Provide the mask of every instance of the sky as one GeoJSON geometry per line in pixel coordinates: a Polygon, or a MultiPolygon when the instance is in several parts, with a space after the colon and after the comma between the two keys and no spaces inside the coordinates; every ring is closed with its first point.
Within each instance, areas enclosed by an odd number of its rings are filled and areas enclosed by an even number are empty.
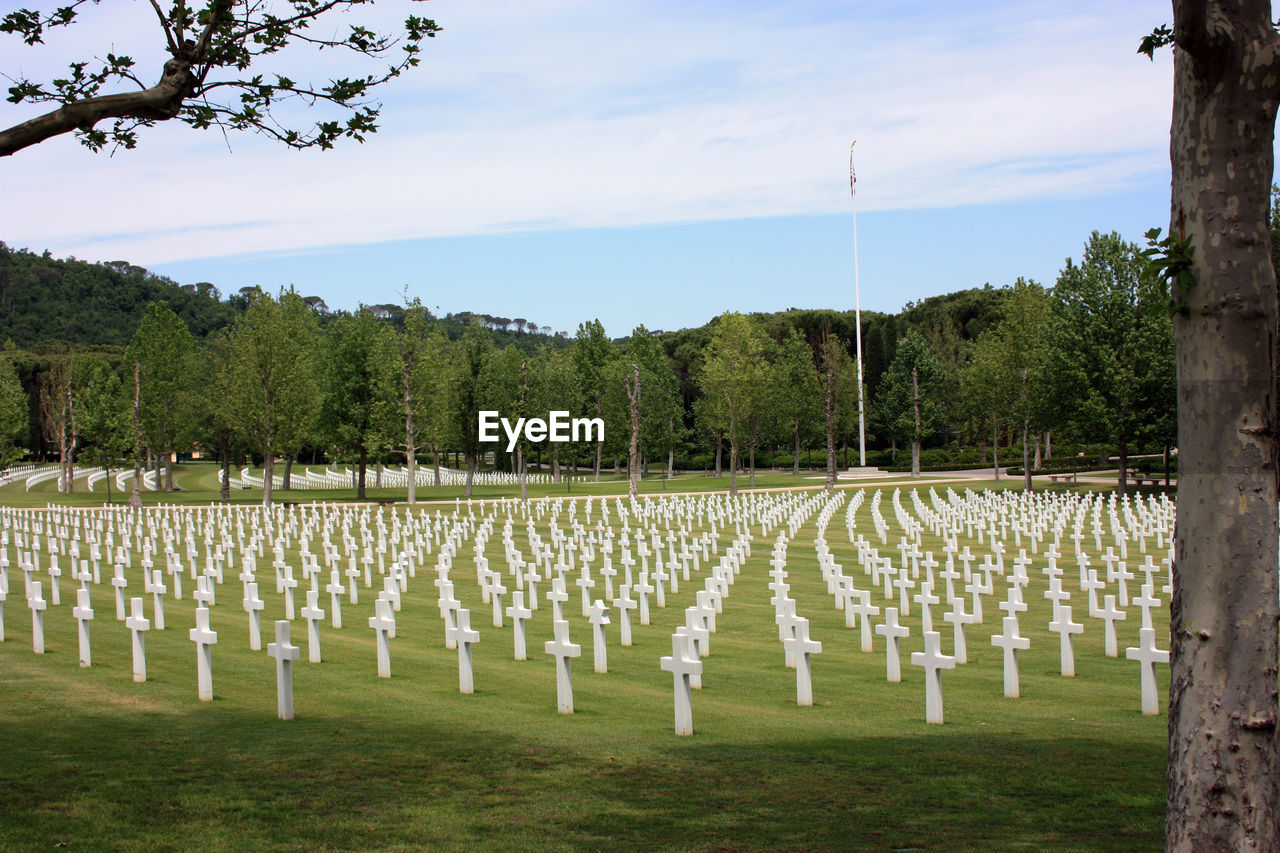
{"type": "MultiPolygon", "coordinates": [[[[64,137],[0,160],[0,239],[12,246],[94,261],[126,260],[184,283],[211,281],[226,295],[250,284],[320,296],[335,310],[418,297],[435,312],[485,312],[570,332],[596,318],[617,338],[641,323],[651,330],[700,326],[721,312],[855,307],[855,203],[849,188],[849,144],[856,139],[856,282],[862,309],[895,312],[911,301],[970,287],[1007,285],[1021,275],[1051,286],[1067,257],[1079,258],[1092,230],[1117,231],[1131,241],[1168,222],[1172,62],[1167,50],[1151,62],[1135,53],[1142,36],[1170,18],[1165,0],[1042,0],[956,3],[919,0],[543,0],[382,0],[341,20],[391,28],[408,13],[433,17],[444,32],[424,45],[422,64],[380,90],[380,132],[329,151],[294,151],[255,135],[195,131],[173,122],[142,130],[136,150],[95,154],[64,137]]],[[[56,77],[72,59],[126,53],[149,69],[164,61],[149,3],[116,1],[83,8],[84,21],[30,49],[0,35],[0,75],[56,77]]],[[[341,54],[300,49],[274,58],[294,79],[326,79],[369,71],[341,54]]],[[[0,127],[26,120],[38,110],[0,104],[0,127]]]]}

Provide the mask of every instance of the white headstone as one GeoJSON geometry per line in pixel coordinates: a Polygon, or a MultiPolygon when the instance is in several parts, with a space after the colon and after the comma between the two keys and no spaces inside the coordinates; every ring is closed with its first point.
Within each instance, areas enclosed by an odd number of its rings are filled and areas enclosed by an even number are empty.
{"type": "Polygon", "coordinates": [[[911,661],[913,665],[921,666],[925,669],[926,691],[926,722],[932,724],[940,724],[944,723],[940,673],[942,669],[954,669],[957,661],[954,657],[940,654],[940,634],[935,631],[925,631],[924,635],[925,651],[911,653],[911,661]]]}
{"type": "Polygon", "coordinates": [[[456,642],[459,662],[459,691],[463,694],[472,694],[474,690],[473,663],[472,646],[480,641],[480,633],[470,627],[470,611],[466,608],[458,608],[457,615],[456,642]]]}
{"type": "Polygon", "coordinates": [[[90,628],[89,623],[95,617],[90,602],[90,591],[83,587],[77,590],[77,604],[72,613],[78,624],[79,652],[79,663],[82,668],[91,666],[90,628]]]}
{"type": "Polygon", "coordinates": [[[893,607],[884,607],[885,619],[884,623],[875,627],[875,633],[885,636],[886,644],[886,679],[890,682],[896,683],[901,681],[899,640],[908,636],[910,632],[907,627],[898,624],[898,609],[893,607]]]}
{"type": "Polygon", "coordinates": [[[290,622],[286,620],[276,620],[275,625],[276,641],[268,644],[267,653],[276,660],[278,719],[291,721],[294,717],[294,708],[292,662],[300,659],[300,649],[290,643],[290,622]]]}
{"type": "Polygon", "coordinates": [[[673,634],[672,641],[672,656],[660,658],[660,669],[671,672],[674,678],[675,735],[693,735],[691,706],[691,677],[695,674],[701,674],[702,662],[689,650],[689,639],[687,635],[673,634]]]}
{"type": "Polygon", "coordinates": [[[581,653],[580,645],[571,643],[569,637],[569,622],[557,619],[554,623],[554,641],[545,641],[544,648],[546,654],[556,657],[557,687],[557,701],[558,711],[563,714],[573,714],[573,694],[571,674],[571,659],[579,657],[581,653]]]}
{"type": "Polygon", "coordinates": [[[150,621],[145,617],[143,607],[143,600],[140,596],[131,599],[131,615],[124,620],[127,628],[131,631],[132,643],[133,681],[146,682],[145,633],[150,630],[150,621]]]}
{"type": "Polygon", "coordinates": [[[992,645],[1004,649],[1004,695],[1009,698],[1018,698],[1020,694],[1020,686],[1017,651],[1030,649],[1030,639],[1018,635],[1018,619],[1014,616],[1006,616],[1003,620],[1003,634],[994,635],[991,639],[992,645]]]}
{"type": "Polygon", "coordinates": [[[1169,664],[1170,651],[1157,649],[1155,645],[1155,633],[1153,628],[1141,628],[1139,647],[1130,647],[1126,649],[1126,657],[1131,660],[1137,660],[1141,667],[1141,706],[1143,715],[1158,715],[1159,709],[1157,683],[1155,673],[1155,663],[1169,664]]]}
{"type": "Polygon", "coordinates": [[[213,701],[213,692],[211,670],[211,646],[217,643],[217,633],[210,630],[209,624],[210,612],[206,606],[200,606],[195,611],[196,627],[189,630],[189,638],[197,647],[198,694],[201,701],[213,701]]]}
{"type": "Polygon", "coordinates": [[[526,637],[526,629],[525,622],[532,617],[532,611],[524,605],[524,590],[518,588],[512,592],[512,604],[506,608],[506,613],[513,621],[514,660],[527,660],[526,637]]]}

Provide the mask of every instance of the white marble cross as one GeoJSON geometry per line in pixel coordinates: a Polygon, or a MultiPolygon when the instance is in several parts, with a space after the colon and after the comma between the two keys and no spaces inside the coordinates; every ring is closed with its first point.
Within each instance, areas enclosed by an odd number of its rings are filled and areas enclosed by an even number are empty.
{"type": "Polygon", "coordinates": [[[632,628],[630,611],[636,608],[638,604],[630,598],[630,584],[622,584],[619,588],[619,595],[615,600],[615,605],[619,612],[619,623],[620,645],[629,648],[632,644],[632,628]]]}
{"type": "Polygon", "coordinates": [[[133,681],[138,682],[146,682],[145,633],[150,630],[150,622],[144,615],[142,597],[131,598],[131,615],[124,620],[127,628],[131,631],[132,642],[133,681]]]}
{"type": "Polygon", "coordinates": [[[609,608],[602,600],[596,599],[588,609],[588,618],[593,627],[593,644],[594,672],[602,674],[607,673],[608,669],[607,660],[607,650],[605,632],[605,626],[611,624],[608,614],[609,608]]]}
{"type": "Polygon", "coordinates": [[[506,613],[513,621],[514,660],[527,660],[526,641],[526,629],[525,622],[532,617],[532,611],[524,605],[524,590],[517,589],[512,592],[512,604],[506,608],[506,613]]]}
{"type": "Polygon", "coordinates": [[[114,576],[111,581],[111,583],[115,590],[116,616],[117,621],[124,621],[126,618],[126,606],[125,591],[127,587],[127,580],[124,574],[124,567],[123,563],[117,563],[114,568],[114,576]]]}
{"type": "Polygon", "coordinates": [[[926,692],[926,722],[932,724],[940,724],[944,723],[941,684],[941,669],[955,669],[956,661],[954,657],[940,654],[940,634],[935,631],[927,631],[923,633],[925,648],[924,652],[912,652],[911,657],[911,664],[925,668],[926,692]]]}
{"type": "Polygon", "coordinates": [[[556,658],[557,687],[557,701],[558,711],[563,714],[573,714],[573,694],[571,674],[571,659],[581,656],[581,646],[569,641],[569,623],[563,619],[554,621],[554,640],[544,642],[544,652],[556,658]]]}
{"type": "Polygon", "coordinates": [[[953,623],[953,656],[956,664],[964,664],[968,662],[967,655],[967,645],[964,625],[976,623],[976,617],[972,614],[966,613],[964,609],[964,596],[957,596],[952,603],[952,609],[943,614],[943,621],[953,623]]]}
{"type": "Polygon", "coordinates": [[[324,619],[325,614],[323,610],[318,607],[318,589],[308,589],[306,596],[306,605],[299,613],[307,623],[308,649],[308,658],[310,663],[318,663],[322,661],[319,627],[320,621],[324,619]]]}
{"type": "Polygon", "coordinates": [[[164,583],[162,570],[155,568],[152,572],[153,581],[150,585],[153,598],[153,605],[154,627],[158,630],[164,630],[165,626],[164,609],[164,595],[168,590],[164,583]]]}
{"type": "Polygon", "coordinates": [[[564,621],[564,615],[563,606],[567,602],[569,597],[565,588],[565,584],[563,575],[558,575],[552,579],[552,590],[546,594],[546,598],[552,603],[553,609],[553,622],[564,621]]]}
{"type": "Polygon", "coordinates": [[[195,611],[196,627],[189,630],[189,638],[197,647],[198,694],[200,701],[213,701],[213,692],[211,669],[211,646],[217,643],[217,633],[210,630],[209,624],[210,612],[206,606],[200,606],[195,611]]]}
{"type": "Polygon", "coordinates": [[[31,591],[27,606],[32,610],[32,625],[33,649],[36,654],[44,654],[45,650],[44,621],[44,612],[47,608],[47,602],[43,599],[42,584],[38,581],[31,581],[30,586],[31,591]]]}
{"type": "Polygon", "coordinates": [[[791,649],[797,676],[797,705],[806,707],[813,705],[811,666],[811,656],[822,652],[822,644],[809,638],[809,623],[807,618],[797,617],[794,627],[794,633],[792,637],[783,641],[791,649]]]}
{"type": "Polygon", "coordinates": [[[1084,632],[1083,625],[1072,621],[1072,609],[1070,605],[1061,605],[1058,609],[1057,617],[1049,625],[1049,631],[1060,634],[1060,667],[1061,675],[1069,677],[1074,676],[1074,655],[1072,635],[1084,632]]]}
{"type": "Polygon", "coordinates": [[[249,619],[249,646],[251,650],[256,651],[261,650],[260,615],[265,606],[264,602],[258,597],[258,586],[256,582],[245,583],[245,595],[243,601],[243,609],[247,612],[249,619]]]}
{"type": "Polygon", "coordinates": [[[1004,695],[1009,698],[1019,698],[1020,688],[1017,651],[1030,649],[1030,639],[1018,635],[1018,619],[1014,616],[1006,616],[1003,620],[1003,634],[992,635],[991,644],[1004,650],[1004,695]]]}
{"type": "Polygon", "coordinates": [[[341,603],[341,598],[345,590],[339,572],[336,568],[331,570],[329,583],[323,588],[330,596],[331,626],[337,628],[342,628],[341,603]]]}
{"type": "Polygon", "coordinates": [[[291,721],[294,717],[294,707],[292,662],[300,659],[300,649],[290,643],[290,622],[286,620],[276,620],[275,625],[276,642],[268,643],[267,654],[276,660],[277,697],[278,719],[291,721]]]}
{"type": "Polygon", "coordinates": [[[1114,595],[1109,594],[1104,596],[1104,604],[1096,616],[1104,621],[1104,652],[1109,657],[1118,657],[1116,630],[1116,622],[1125,620],[1127,616],[1125,612],[1116,607],[1114,595]]]}
{"type": "Polygon", "coordinates": [[[1140,662],[1141,668],[1141,693],[1142,713],[1149,716],[1159,714],[1155,663],[1170,663],[1170,651],[1160,650],[1155,647],[1155,633],[1153,628],[1143,628],[1139,630],[1140,638],[1138,647],[1130,647],[1126,649],[1126,658],[1140,662]]]}
{"type": "Polygon", "coordinates": [[[885,620],[882,624],[875,627],[875,633],[885,636],[886,644],[886,677],[887,681],[896,683],[901,681],[899,640],[908,636],[910,632],[909,628],[898,623],[898,609],[893,607],[884,607],[885,620]]]}
{"type": "Polygon", "coordinates": [[[672,655],[660,658],[660,668],[673,674],[674,684],[675,735],[693,735],[691,704],[691,677],[696,674],[700,675],[702,667],[701,661],[689,649],[689,639],[687,635],[672,634],[672,655]]]}
{"type": "Polygon", "coordinates": [[[72,613],[78,624],[79,652],[79,666],[88,668],[91,664],[90,629],[89,622],[94,619],[94,613],[91,607],[89,589],[82,587],[77,590],[77,604],[73,609],[72,613]]]}
{"type": "Polygon", "coordinates": [[[456,643],[458,652],[459,670],[459,692],[463,694],[474,694],[473,658],[472,646],[480,641],[480,633],[470,627],[470,611],[466,608],[459,608],[457,613],[456,643]]]}
{"type": "Polygon", "coordinates": [[[846,603],[846,618],[855,613],[860,619],[860,649],[864,652],[873,652],[873,625],[870,617],[879,614],[880,608],[872,603],[870,590],[853,590],[857,599],[856,603],[846,603]]]}
{"type": "Polygon", "coordinates": [[[389,638],[394,636],[395,624],[390,602],[383,598],[375,600],[375,616],[369,618],[368,623],[370,628],[374,629],[376,634],[378,677],[391,678],[389,648],[389,638]]]}

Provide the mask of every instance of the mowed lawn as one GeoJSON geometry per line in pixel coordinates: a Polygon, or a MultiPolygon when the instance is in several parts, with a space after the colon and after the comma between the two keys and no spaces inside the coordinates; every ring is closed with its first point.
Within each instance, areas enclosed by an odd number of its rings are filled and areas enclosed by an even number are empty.
{"type": "MultiPolygon", "coordinates": [[[[459,695],[457,652],[445,648],[431,556],[410,581],[391,646],[392,679],[377,678],[373,631],[368,626],[377,590],[360,587],[358,605],[343,600],[341,630],[321,624],[322,664],[307,663],[306,622],[293,621],[296,720],[276,720],[275,661],[249,649],[238,563],[224,575],[212,613],[214,702],[198,702],[190,574],[181,601],[166,597],[166,630],[147,633],[147,683],[132,683],[129,631],[117,620],[107,564],[93,593],[93,667],[78,667],[73,581],[62,577],[62,605],[45,612],[47,654],[34,655],[21,571],[11,565],[0,656],[0,849],[241,850],[285,849],[684,850],[1142,850],[1162,847],[1167,719],[1139,714],[1139,669],[1123,652],[1138,641],[1138,608],[1119,627],[1120,658],[1104,657],[1102,622],[1089,618],[1077,583],[1065,583],[1084,633],[1076,638],[1076,678],[1060,677],[1058,636],[1049,632],[1043,555],[1034,558],[1021,625],[1032,647],[1021,655],[1021,699],[1003,698],[1002,653],[988,638],[1000,630],[1002,587],[986,599],[986,621],[967,630],[970,663],[942,675],[946,724],[924,723],[924,674],[907,657],[922,648],[918,607],[902,620],[913,632],[902,644],[903,682],[886,683],[883,637],[865,654],[827,592],[814,552],[815,511],[792,540],[786,557],[791,594],[824,650],[813,659],[814,707],[796,707],[796,672],[786,667],[770,600],[769,557],[778,530],[753,530],[752,554],[731,589],[703,664],[703,690],[693,692],[694,736],[673,735],[672,677],[658,666],[707,572],[706,564],[642,627],[635,618],[633,647],[619,647],[617,617],[608,629],[609,673],[593,673],[591,632],[572,582],[565,612],[583,656],[574,662],[574,715],[557,714],[554,663],[541,646],[552,637],[550,604],[544,600],[528,625],[529,661],[512,660],[512,623],[496,629],[478,587],[470,540],[461,548],[449,576],[481,639],[474,649],[476,694],[459,695]]],[[[274,585],[270,546],[258,563],[264,647],[285,607],[274,585]]],[[[837,560],[862,589],[869,586],[845,534],[843,505],[826,531],[837,560]]],[[[486,551],[491,567],[504,570],[501,509],[486,551]]],[[[898,557],[889,488],[881,487],[890,538],[880,555],[898,557]]],[[[1072,543],[1063,538],[1064,580],[1077,578],[1072,543]]],[[[949,654],[952,628],[935,605],[934,620],[949,654]]],[[[1167,601],[1156,617],[1158,644],[1167,648],[1167,601]]],[[[868,499],[857,514],[858,531],[872,537],[868,499]]],[[[138,556],[134,556],[129,595],[143,595],[138,556]]],[[[528,554],[524,520],[514,515],[515,545],[528,554]]],[[[925,546],[941,558],[941,542],[926,531],[925,546]]],[[[732,529],[719,531],[721,551],[732,542],[732,529]]],[[[495,510],[477,502],[476,518],[495,510]]]]}

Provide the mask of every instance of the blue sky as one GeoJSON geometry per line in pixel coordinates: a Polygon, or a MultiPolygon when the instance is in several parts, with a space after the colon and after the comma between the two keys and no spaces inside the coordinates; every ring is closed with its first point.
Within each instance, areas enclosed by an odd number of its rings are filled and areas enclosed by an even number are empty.
{"type": "MultiPolygon", "coordinates": [[[[863,308],[890,311],[929,295],[1027,276],[1050,285],[1066,256],[1077,257],[1091,230],[1118,230],[1131,241],[1168,218],[1171,63],[1167,55],[1152,63],[1134,53],[1140,37],[1170,16],[1166,2],[758,2],[431,0],[430,5],[380,1],[371,13],[389,23],[407,13],[430,14],[446,31],[425,46],[424,65],[383,91],[382,130],[363,145],[300,154],[245,135],[226,138],[163,125],[144,132],[138,149],[106,157],[57,139],[0,162],[7,203],[0,212],[0,238],[11,245],[93,260],[128,260],[184,282],[212,281],[226,294],[250,283],[322,296],[334,308],[399,301],[405,288],[433,308],[524,318],[571,333],[582,320],[598,318],[618,337],[640,322],[654,330],[697,326],[724,310],[766,311],[797,307],[853,307],[853,243],[847,168],[849,140],[857,139],[859,256],[863,308]]],[[[4,43],[0,72],[53,73],[73,56],[112,49],[155,61],[147,3],[84,11],[105,16],[35,52],[4,43]]],[[[291,75],[337,76],[359,70],[308,54],[290,63],[291,75]]],[[[5,104],[0,123],[11,124],[30,114],[5,104]]]]}

